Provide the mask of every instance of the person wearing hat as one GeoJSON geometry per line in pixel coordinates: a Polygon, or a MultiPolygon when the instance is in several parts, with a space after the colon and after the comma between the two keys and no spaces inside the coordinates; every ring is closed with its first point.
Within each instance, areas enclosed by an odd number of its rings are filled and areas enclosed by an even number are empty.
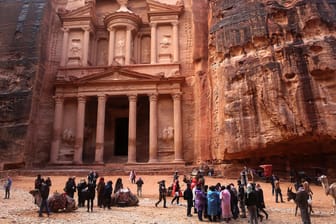
{"type": "Polygon", "coordinates": [[[155,203],[156,208],[157,207],[159,203],[163,200],[163,207],[166,208],[167,208],[166,203],[166,198],[167,190],[165,184],[165,180],[160,181],[158,182],[159,186],[159,201],[155,203]]]}

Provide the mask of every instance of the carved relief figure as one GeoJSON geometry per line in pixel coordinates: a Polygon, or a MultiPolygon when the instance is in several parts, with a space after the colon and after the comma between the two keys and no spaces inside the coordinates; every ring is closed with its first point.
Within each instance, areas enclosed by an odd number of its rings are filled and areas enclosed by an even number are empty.
{"type": "Polygon", "coordinates": [[[172,36],[168,35],[164,35],[160,43],[161,48],[169,48],[170,44],[171,44],[170,41],[170,37],[172,36]]]}
{"type": "Polygon", "coordinates": [[[134,13],[128,9],[126,5],[127,5],[128,1],[129,0],[117,0],[117,1],[120,6],[120,8],[116,11],[119,12],[125,12],[134,13]]]}
{"type": "Polygon", "coordinates": [[[124,40],[119,40],[117,43],[118,53],[119,55],[123,55],[125,44],[124,40]]]}
{"type": "Polygon", "coordinates": [[[70,49],[70,57],[79,57],[81,56],[81,52],[80,41],[81,40],[76,39],[72,40],[72,41],[70,49]]]}
{"type": "Polygon", "coordinates": [[[66,143],[70,145],[73,145],[75,141],[75,137],[72,130],[67,128],[67,129],[64,130],[62,136],[62,140],[66,143]]]}
{"type": "Polygon", "coordinates": [[[162,130],[162,139],[165,141],[169,141],[173,139],[174,137],[174,128],[170,126],[167,127],[162,130]]]}

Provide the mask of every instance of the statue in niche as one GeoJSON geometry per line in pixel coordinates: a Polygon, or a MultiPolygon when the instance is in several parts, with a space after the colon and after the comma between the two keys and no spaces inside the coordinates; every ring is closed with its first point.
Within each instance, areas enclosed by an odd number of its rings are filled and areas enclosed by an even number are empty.
{"type": "Polygon", "coordinates": [[[117,1],[120,6],[120,8],[115,12],[125,12],[134,13],[128,9],[126,5],[127,5],[128,1],[129,0],[117,0],[117,1]]]}
{"type": "Polygon", "coordinates": [[[81,51],[80,44],[80,40],[73,40],[72,43],[72,45],[70,49],[70,57],[80,57],[81,51]]]}
{"type": "Polygon", "coordinates": [[[162,139],[167,142],[173,139],[174,137],[174,128],[170,126],[167,127],[162,130],[162,139]]]}
{"type": "Polygon", "coordinates": [[[161,48],[168,48],[170,44],[170,35],[164,35],[160,43],[161,48]]]}
{"type": "Polygon", "coordinates": [[[70,145],[73,145],[75,142],[75,137],[72,130],[68,128],[64,130],[62,136],[62,140],[66,143],[70,145]]]}
{"type": "Polygon", "coordinates": [[[125,43],[124,40],[120,40],[117,42],[117,46],[119,54],[119,55],[123,55],[125,43]]]}

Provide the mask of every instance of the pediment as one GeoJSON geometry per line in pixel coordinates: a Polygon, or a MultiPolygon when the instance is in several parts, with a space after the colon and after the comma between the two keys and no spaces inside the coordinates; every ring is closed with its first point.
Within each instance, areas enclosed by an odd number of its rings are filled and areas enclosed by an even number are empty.
{"type": "Polygon", "coordinates": [[[180,12],[182,11],[184,7],[183,4],[173,5],[163,3],[153,0],[147,0],[147,2],[149,9],[150,12],[180,12]]]}
{"type": "Polygon", "coordinates": [[[126,69],[110,69],[112,70],[105,71],[105,72],[92,74],[88,76],[77,79],[75,82],[79,84],[90,83],[100,83],[121,82],[130,82],[155,81],[159,81],[160,77],[150,75],[136,72],[126,69]]]}
{"type": "Polygon", "coordinates": [[[67,10],[59,11],[58,14],[62,21],[72,19],[72,20],[75,19],[86,18],[90,17],[94,18],[95,17],[94,6],[91,4],[87,4],[85,5],[80,7],[72,10],[67,10]]]}

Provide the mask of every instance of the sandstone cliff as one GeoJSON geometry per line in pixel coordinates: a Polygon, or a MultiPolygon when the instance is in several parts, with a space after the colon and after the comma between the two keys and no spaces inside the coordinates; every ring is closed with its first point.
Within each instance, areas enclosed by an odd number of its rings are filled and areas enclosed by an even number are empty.
{"type": "Polygon", "coordinates": [[[311,164],[334,166],[336,139],[336,26],[336,1],[332,0],[286,1],[216,0],[211,2],[211,12],[209,36],[209,70],[212,86],[212,119],[213,127],[212,150],[213,158],[224,160],[242,159],[254,163],[278,161],[285,165],[295,165],[299,157],[309,159],[300,163],[300,167],[309,160],[311,164]]]}

